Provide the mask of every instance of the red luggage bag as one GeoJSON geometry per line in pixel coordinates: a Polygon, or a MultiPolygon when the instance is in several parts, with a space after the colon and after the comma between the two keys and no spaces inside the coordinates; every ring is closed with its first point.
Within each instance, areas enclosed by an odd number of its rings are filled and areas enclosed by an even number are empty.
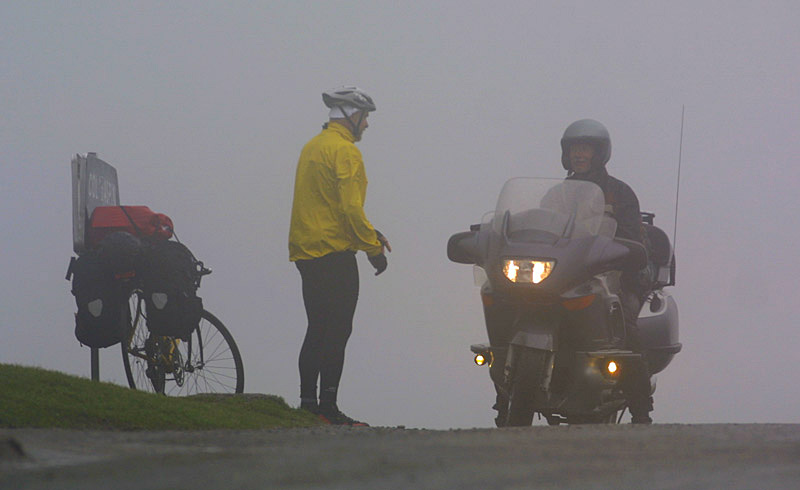
{"type": "Polygon", "coordinates": [[[171,238],[173,234],[173,224],[171,219],[166,215],[154,212],[146,206],[97,206],[91,214],[88,230],[88,246],[93,249],[107,235],[113,232],[122,231],[130,233],[141,238],[148,238],[152,240],[165,240],[171,238]]]}

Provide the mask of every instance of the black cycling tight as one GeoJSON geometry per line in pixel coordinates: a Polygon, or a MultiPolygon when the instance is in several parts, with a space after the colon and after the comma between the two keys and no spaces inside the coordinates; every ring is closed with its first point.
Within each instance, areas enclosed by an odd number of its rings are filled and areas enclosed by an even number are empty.
{"type": "Polygon", "coordinates": [[[308,322],[307,332],[299,355],[299,366],[301,382],[301,400],[317,400],[317,378],[320,382],[319,399],[328,402],[335,402],[344,362],[345,347],[352,330],[352,323],[359,292],[359,278],[355,254],[351,252],[343,252],[329,254],[320,258],[311,260],[299,260],[295,262],[301,275],[303,296],[308,322]]]}

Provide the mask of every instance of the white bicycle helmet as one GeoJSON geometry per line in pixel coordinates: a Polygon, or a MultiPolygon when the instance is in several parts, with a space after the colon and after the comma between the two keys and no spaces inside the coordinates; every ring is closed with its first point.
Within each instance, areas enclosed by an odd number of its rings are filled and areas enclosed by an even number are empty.
{"type": "Polygon", "coordinates": [[[366,92],[355,86],[343,86],[338,88],[326,91],[322,93],[323,101],[327,107],[334,108],[344,106],[349,106],[367,112],[375,111],[376,107],[371,97],[366,92]]]}
{"type": "Polygon", "coordinates": [[[376,107],[371,97],[358,87],[354,86],[344,86],[327,91],[322,94],[323,101],[327,107],[331,108],[329,115],[330,118],[343,118],[347,120],[350,125],[350,129],[357,142],[361,137],[360,126],[365,117],[365,114],[376,110],[376,107]],[[355,121],[350,117],[357,112],[359,113],[358,121],[355,121]]]}

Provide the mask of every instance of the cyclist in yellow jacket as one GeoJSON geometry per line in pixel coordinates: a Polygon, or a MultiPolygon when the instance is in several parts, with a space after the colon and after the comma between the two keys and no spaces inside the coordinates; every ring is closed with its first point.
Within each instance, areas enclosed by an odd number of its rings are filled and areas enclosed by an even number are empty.
{"type": "Polygon", "coordinates": [[[360,140],[364,130],[368,127],[367,117],[376,107],[370,96],[357,87],[342,87],[322,93],[324,104],[330,108],[329,119],[322,131],[304,146],[297,165],[289,239],[290,260],[295,263],[301,275],[303,298],[308,320],[308,327],[299,358],[301,385],[301,407],[317,414],[327,423],[349,425],[367,425],[345,416],[337,407],[337,393],[343,367],[345,347],[352,330],[352,322],[359,292],[359,279],[355,253],[364,250],[377,275],[386,269],[387,261],[384,251],[392,251],[389,242],[367,219],[363,207],[366,194],[367,180],[361,153],[354,143],[360,140]]]}

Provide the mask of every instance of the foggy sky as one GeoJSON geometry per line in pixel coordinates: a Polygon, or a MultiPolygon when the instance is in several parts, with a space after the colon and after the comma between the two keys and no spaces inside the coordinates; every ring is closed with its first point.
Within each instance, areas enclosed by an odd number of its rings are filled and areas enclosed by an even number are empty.
{"type": "MultiPolygon", "coordinates": [[[[613,137],[609,172],[634,187],[644,210],[656,212],[656,223],[673,237],[682,105],[685,113],[677,236],[677,285],[672,289],[680,310],[682,351],[657,380],[655,422],[800,422],[800,392],[793,383],[800,334],[796,318],[798,164],[800,124],[800,6],[794,1],[680,1],[651,7],[627,2],[431,2],[423,6],[393,2],[233,2],[200,7],[198,3],[4,2],[0,6],[0,183],[2,274],[0,281],[0,361],[89,376],[89,352],[73,338],[75,303],[64,275],[72,252],[70,161],[75,154],[93,151],[118,169],[122,204],[144,204],[173,218],[178,236],[214,271],[199,290],[206,308],[222,319],[236,338],[245,362],[246,391],[277,394],[298,405],[297,357],[306,327],[298,272],[288,261],[287,239],[295,165],[302,145],[318,132],[327,115],[319,93],[341,84],[358,84],[378,103],[360,146],[369,179],[366,214],[393,244],[388,270],[378,278],[360,253],[361,291],[338,403],[348,415],[374,424],[435,428],[492,426],[493,392],[487,370],[473,365],[469,344],[487,341],[471,267],[447,262],[445,241],[492,209],[504,180],[516,176],[561,177],[559,138],[569,122],[588,117],[604,122],[613,137]]],[[[118,345],[101,351],[101,378],[125,384],[118,345]]]]}

